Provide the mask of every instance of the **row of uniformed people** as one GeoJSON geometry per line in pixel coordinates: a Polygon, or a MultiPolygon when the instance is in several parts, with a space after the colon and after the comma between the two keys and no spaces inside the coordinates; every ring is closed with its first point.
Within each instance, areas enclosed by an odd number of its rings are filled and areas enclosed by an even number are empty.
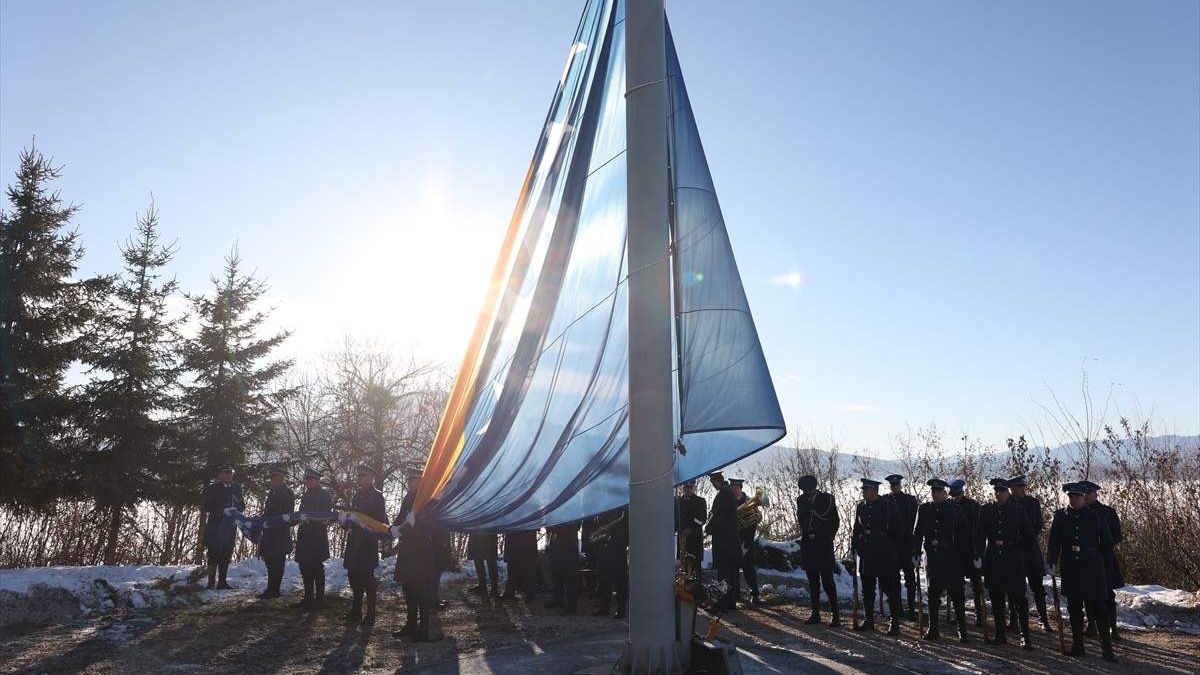
{"type": "MultiPolygon", "coordinates": [[[[1051,631],[1044,599],[1039,600],[1043,572],[1054,573],[1061,559],[1064,587],[1072,617],[1073,654],[1082,654],[1082,611],[1098,626],[1105,659],[1112,659],[1111,636],[1115,634],[1115,589],[1123,584],[1112,546],[1120,539],[1119,519],[1114,510],[1095,499],[1099,486],[1086,480],[1064,486],[1072,504],[1055,512],[1045,566],[1036,535],[1041,531],[1040,503],[1025,493],[1025,477],[991,480],[996,501],[982,506],[962,495],[963,481],[930,480],[931,501],[916,508],[911,529],[901,517],[899,475],[888,476],[893,495],[879,496],[879,481],[862,479],[863,500],[856,506],[849,565],[863,580],[866,620],[859,629],[873,629],[875,591],[877,587],[888,597],[892,621],[888,634],[898,634],[901,609],[898,577],[906,562],[916,568],[922,555],[928,556],[930,626],[926,639],[939,638],[938,616],[943,592],[951,598],[961,641],[967,642],[963,586],[965,577],[976,591],[976,614],[984,618],[980,576],[992,601],[996,632],[991,644],[1006,643],[1006,604],[1014,607],[1023,645],[1031,649],[1024,587],[1031,585],[1044,627],[1051,631]]],[[[800,478],[801,497],[797,501],[803,563],[809,578],[812,613],[807,623],[819,623],[819,589],[824,585],[833,615],[831,626],[840,625],[835,588],[832,581],[833,545],[839,526],[833,496],[817,490],[815,476],[800,478]]],[[[909,596],[911,611],[915,594],[909,596]]]]}

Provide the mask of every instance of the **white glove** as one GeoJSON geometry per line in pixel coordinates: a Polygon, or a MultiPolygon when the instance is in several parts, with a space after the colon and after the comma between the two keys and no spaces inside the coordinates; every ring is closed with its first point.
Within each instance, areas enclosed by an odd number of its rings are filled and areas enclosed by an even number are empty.
{"type": "Polygon", "coordinates": [[[390,535],[394,538],[400,538],[400,527],[397,525],[392,525],[388,531],[390,535]]]}
{"type": "Polygon", "coordinates": [[[291,514],[282,514],[281,518],[283,522],[290,523],[291,521],[291,514]]]}
{"type": "Polygon", "coordinates": [[[348,524],[349,520],[349,514],[346,512],[340,512],[337,517],[337,522],[344,526],[348,524]]]}
{"type": "Polygon", "coordinates": [[[978,569],[982,569],[983,564],[981,558],[975,558],[973,562],[975,568],[978,569]]]}
{"type": "Polygon", "coordinates": [[[405,524],[411,527],[415,526],[415,514],[410,511],[405,520],[405,524]]]}
{"type": "Polygon", "coordinates": [[[234,507],[230,506],[231,507],[226,507],[223,511],[224,515],[229,516],[233,516],[238,510],[234,507]]]}

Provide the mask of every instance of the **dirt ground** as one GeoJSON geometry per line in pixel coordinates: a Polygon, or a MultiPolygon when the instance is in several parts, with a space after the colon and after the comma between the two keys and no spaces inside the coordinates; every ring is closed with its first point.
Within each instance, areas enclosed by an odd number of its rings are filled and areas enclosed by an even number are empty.
{"type": "MultiPolygon", "coordinates": [[[[379,622],[371,629],[343,626],[339,620],[351,604],[346,596],[334,597],[322,613],[304,614],[289,605],[295,598],[258,602],[249,591],[234,591],[229,599],[194,608],[129,611],[49,627],[17,626],[0,631],[0,672],[9,673],[293,673],[408,672],[439,664],[448,665],[463,656],[523,643],[536,652],[558,640],[621,626],[616,620],[589,616],[597,601],[583,595],[578,615],[566,616],[535,603],[489,601],[467,592],[465,583],[442,590],[450,605],[442,614],[446,639],[436,643],[408,644],[391,636],[403,621],[403,604],[395,584],[383,583],[379,622]]],[[[1079,674],[1088,673],[1190,674],[1200,672],[1200,637],[1153,631],[1129,631],[1118,647],[1119,665],[1100,661],[1098,643],[1089,642],[1089,656],[1082,660],[1059,656],[1055,636],[1036,631],[1037,650],[1029,653],[1014,646],[961,645],[948,638],[934,644],[917,639],[916,625],[906,624],[900,638],[801,624],[808,611],[790,602],[768,602],[763,606],[729,614],[719,635],[753,651],[800,654],[834,672],[994,672],[1011,667],[1029,673],[1079,674]]]]}

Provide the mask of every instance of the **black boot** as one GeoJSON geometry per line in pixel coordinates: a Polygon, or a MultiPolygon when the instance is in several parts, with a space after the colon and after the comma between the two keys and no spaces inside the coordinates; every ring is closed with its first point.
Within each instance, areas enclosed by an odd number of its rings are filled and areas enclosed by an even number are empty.
{"type": "Polygon", "coordinates": [[[306,610],[312,602],[313,596],[314,580],[310,577],[306,577],[303,579],[304,591],[304,595],[302,599],[293,605],[294,606],[306,610]]]}
{"type": "Polygon", "coordinates": [[[1035,648],[1031,639],[1029,624],[1028,607],[1028,603],[1024,602],[1019,604],[1017,609],[1018,615],[1019,628],[1021,633],[1021,647],[1027,650],[1031,650],[1035,648]]]}
{"type": "Polygon", "coordinates": [[[235,587],[227,583],[228,563],[218,565],[218,578],[217,589],[226,590],[234,589],[235,587]]]}
{"type": "Polygon", "coordinates": [[[837,605],[833,604],[831,608],[831,612],[832,618],[829,627],[834,628],[840,627],[841,625],[839,609],[837,605]]]}
{"type": "Polygon", "coordinates": [[[1108,622],[1110,630],[1111,641],[1120,641],[1121,638],[1118,632],[1117,623],[1117,615],[1116,600],[1109,600],[1107,604],[1109,613],[1108,616],[1108,622]]]}
{"type": "Polygon", "coordinates": [[[1084,638],[1082,628],[1082,622],[1077,615],[1073,614],[1070,618],[1070,625],[1072,636],[1072,643],[1070,648],[1066,651],[1066,655],[1074,657],[1084,657],[1086,654],[1084,646],[1084,638]]]}
{"type": "Polygon", "coordinates": [[[932,641],[940,638],[939,623],[939,604],[931,603],[929,607],[929,627],[922,637],[926,640],[932,641]]]}
{"type": "Polygon", "coordinates": [[[889,607],[891,614],[891,622],[890,627],[886,634],[890,636],[896,636],[900,635],[900,623],[902,612],[898,595],[895,600],[889,599],[889,607]]]}
{"type": "Polygon", "coordinates": [[[353,597],[352,607],[350,611],[344,618],[344,622],[348,625],[358,625],[362,620],[362,611],[363,591],[359,590],[354,590],[353,597]]]}
{"type": "Polygon", "coordinates": [[[1102,659],[1109,662],[1116,662],[1117,660],[1113,652],[1113,648],[1110,631],[1110,626],[1105,622],[1100,622],[1099,629],[1099,636],[1102,648],[1102,659]]]}
{"type": "Polygon", "coordinates": [[[1003,645],[1007,644],[1006,631],[1005,613],[1001,607],[997,607],[993,602],[993,616],[995,627],[995,635],[987,642],[991,645],[1003,645]]]}
{"type": "Polygon", "coordinates": [[[865,603],[865,619],[855,630],[863,631],[874,630],[874,611],[873,602],[869,601],[865,603]]]}
{"type": "Polygon", "coordinates": [[[318,611],[324,608],[325,584],[324,568],[322,567],[315,579],[314,584],[314,597],[308,608],[310,611],[318,611]]]}
{"type": "Polygon", "coordinates": [[[215,588],[216,580],[216,565],[207,565],[207,573],[208,577],[206,589],[211,590],[215,588]]]}
{"type": "Polygon", "coordinates": [[[970,643],[971,640],[967,631],[965,608],[961,602],[955,606],[955,617],[958,633],[958,638],[961,643],[970,643]]]}
{"type": "Polygon", "coordinates": [[[368,627],[373,626],[376,620],[376,611],[377,589],[373,583],[366,589],[366,611],[361,621],[360,625],[368,627]]]}
{"type": "Polygon", "coordinates": [[[1046,600],[1044,596],[1040,597],[1035,597],[1035,601],[1038,613],[1040,617],[1043,630],[1048,633],[1054,632],[1049,619],[1049,614],[1047,608],[1046,600]]]}
{"type": "Polygon", "coordinates": [[[1095,637],[1098,635],[1094,618],[1089,616],[1087,622],[1083,635],[1090,638],[1095,637]]]}
{"type": "Polygon", "coordinates": [[[819,610],[819,600],[813,600],[811,604],[811,613],[804,623],[807,625],[816,625],[822,622],[821,621],[819,610]]]}

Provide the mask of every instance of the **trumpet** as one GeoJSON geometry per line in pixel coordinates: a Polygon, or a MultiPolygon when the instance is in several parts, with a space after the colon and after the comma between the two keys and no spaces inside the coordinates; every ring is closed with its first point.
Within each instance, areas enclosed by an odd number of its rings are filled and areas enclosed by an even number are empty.
{"type": "Polygon", "coordinates": [[[756,487],[754,496],[749,498],[746,502],[739,506],[737,511],[738,523],[738,530],[743,530],[757,528],[762,521],[762,516],[761,507],[765,506],[769,506],[769,501],[762,487],[756,487]]]}

